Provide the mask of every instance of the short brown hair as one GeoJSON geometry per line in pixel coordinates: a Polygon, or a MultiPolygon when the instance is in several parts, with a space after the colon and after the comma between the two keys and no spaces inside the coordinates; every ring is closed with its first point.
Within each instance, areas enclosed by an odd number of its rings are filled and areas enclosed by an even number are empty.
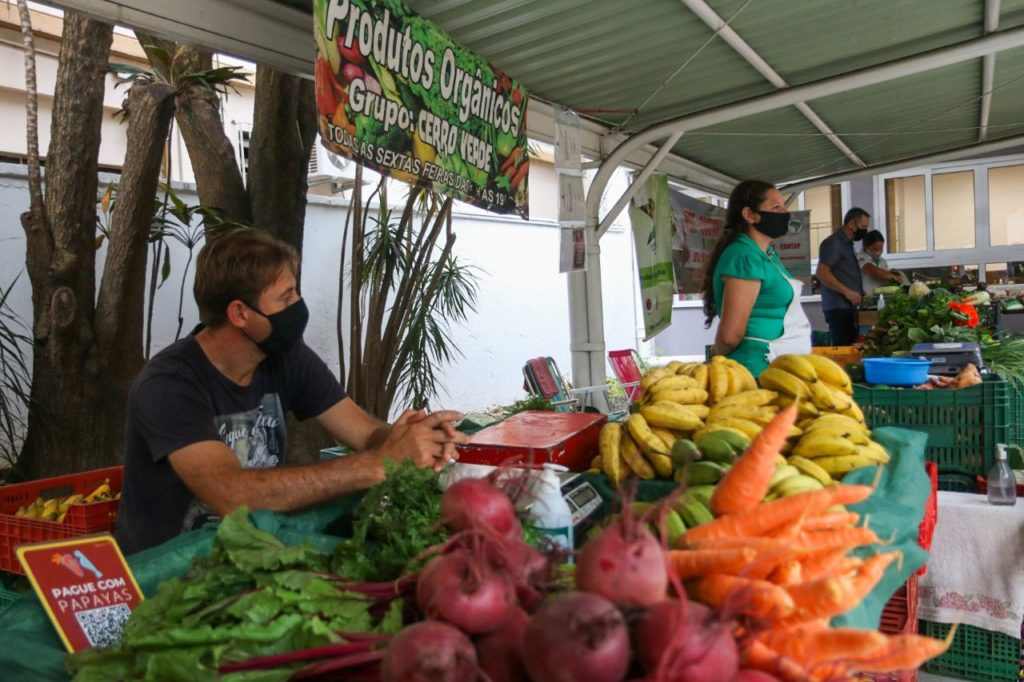
{"type": "Polygon", "coordinates": [[[239,300],[255,306],[262,292],[274,283],[286,267],[294,274],[298,267],[298,255],[293,247],[262,230],[254,228],[239,228],[210,237],[198,256],[194,286],[194,296],[198,306],[201,321],[208,327],[217,327],[225,323],[227,306],[234,300],[239,300]]]}

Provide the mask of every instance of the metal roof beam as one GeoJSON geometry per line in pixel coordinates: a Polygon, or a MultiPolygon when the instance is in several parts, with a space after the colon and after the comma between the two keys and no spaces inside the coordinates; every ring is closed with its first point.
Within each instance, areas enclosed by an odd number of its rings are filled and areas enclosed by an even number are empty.
{"type": "MultiPolygon", "coordinates": [[[[788,88],[789,84],[712,8],[703,0],[680,0],[683,4],[710,28],[728,45],[774,86],[779,89],[788,88]]],[[[831,141],[843,154],[860,167],[865,167],[866,163],[845,143],[811,107],[804,102],[798,102],[794,105],[802,115],[831,141]]]]}
{"type": "MultiPolygon", "coordinates": [[[[982,76],[982,95],[979,134],[979,142],[984,142],[987,138],[988,126],[991,110],[992,91],[994,86],[995,64],[996,54],[988,54],[983,57],[982,76]]],[[[1001,0],[985,0],[984,33],[989,34],[995,32],[998,28],[1001,6],[1001,0]]]]}
{"type": "Polygon", "coordinates": [[[785,193],[796,194],[810,188],[828,184],[832,184],[867,175],[874,175],[907,168],[954,160],[966,157],[978,157],[1019,146],[1024,146],[1024,134],[991,142],[976,144],[921,156],[904,158],[875,165],[860,169],[800,181],[787,185],[781,184],[779,189],[785,193]]]}
{"type": "Polygon", "coordinates": [[[673,119],[654,125],[633,135],[614,150],[606,159],[593,180],[587,196],[587,221],[592,227],[597,228],[601,197],[614,171],[636,148],[658,141],[675,132],[692,130],[775,110],[806,101],[850,91],[981,57],[1003,50],[1024,46],[1024,26],[1001,31],[916,55],[855,71],[838,75],[673,119]]]}

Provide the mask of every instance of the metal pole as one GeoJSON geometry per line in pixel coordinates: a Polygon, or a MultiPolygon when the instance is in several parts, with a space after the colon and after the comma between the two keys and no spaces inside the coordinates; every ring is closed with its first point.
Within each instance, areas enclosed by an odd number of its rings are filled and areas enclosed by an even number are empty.
{"type": "Polygon", "coordinates": [[[650,159],[636,176],[626,191],[601,221],[596,230],[596,238],[600,239],[618,215],[632,199],[655,170],[659,164],[671,150],[683,133],[679,132],[671,135],[650,159]]]}

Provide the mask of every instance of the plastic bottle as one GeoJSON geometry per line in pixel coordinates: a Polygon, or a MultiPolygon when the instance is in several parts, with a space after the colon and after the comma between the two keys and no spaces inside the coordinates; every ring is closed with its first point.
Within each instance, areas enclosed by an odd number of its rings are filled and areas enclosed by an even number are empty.
{"type": "Polygon", "coordinates": [[[877,309],[879,312],[884,309],[885,305],[885,300],[884,295],[880,294],[878,300],[877,305],[877,309]]]}
{"type": "Polygon", "coordinates": [[[989,472],[987,478],[987,495],[989,503],[995,505],[1016,505],[1016,481],[1007,459],[1006,444],[997,444],[997,457],[996,462],[989,472]]]}
{"type": "Polygon", "coordinates": [[[536,483],[533,502],[530,508],[531,525],[549,537],[552,543],[564,551],[571,552],[573,548],[573,523],[571,509],[561,494],[561,485],[558,475],[558,471],[567,471],[566,467],[556,464],[546,463],[539,479],[536,483]]]}

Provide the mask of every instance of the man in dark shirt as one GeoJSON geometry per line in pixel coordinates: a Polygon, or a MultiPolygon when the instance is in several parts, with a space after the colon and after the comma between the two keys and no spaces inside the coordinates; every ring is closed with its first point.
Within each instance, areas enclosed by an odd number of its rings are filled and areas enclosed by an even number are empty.
{"type": "Polygon", "coordinates": [[[870,224],[870,216],[865,210],[854,207],[847,212],[842,227],[823,241],[820,246],[818,266],[815,273],[822,285],[821,291],[822,307],[825,319],[829,326],[832,346],[851,345],[857,339],[856,308],[862,303],[863,295],[861,271],[853,245],[853,241],[860,241],[867,232],[870,224]]]}
{"type": "Polygon", "coordinates": [[[301,509],[380,482],[384,477],[383,461],[411,459],[418,465],[439,467],[456,456],[454,445],[467,439],[452,426],[462,415],[448,410],[427,415],[407,409],[391,427],[370,416],[350,399],[323,361],[300,340],[309,314],[296,289],[297,256],[294,249],[263,231],[243,228],[210,239],[198,257],[194,291],[203,325],[154,356],[136,379],[130,392],[126,430],[125,478],[116,534],[123,549],[129,553],[152,547],[242,506],[281,511],[301,509]],[[348,456],[312,465],[287,466],[285,415],[290,410],[300,419],[314,417],[332,436],[357,452],[348,456]]]}

